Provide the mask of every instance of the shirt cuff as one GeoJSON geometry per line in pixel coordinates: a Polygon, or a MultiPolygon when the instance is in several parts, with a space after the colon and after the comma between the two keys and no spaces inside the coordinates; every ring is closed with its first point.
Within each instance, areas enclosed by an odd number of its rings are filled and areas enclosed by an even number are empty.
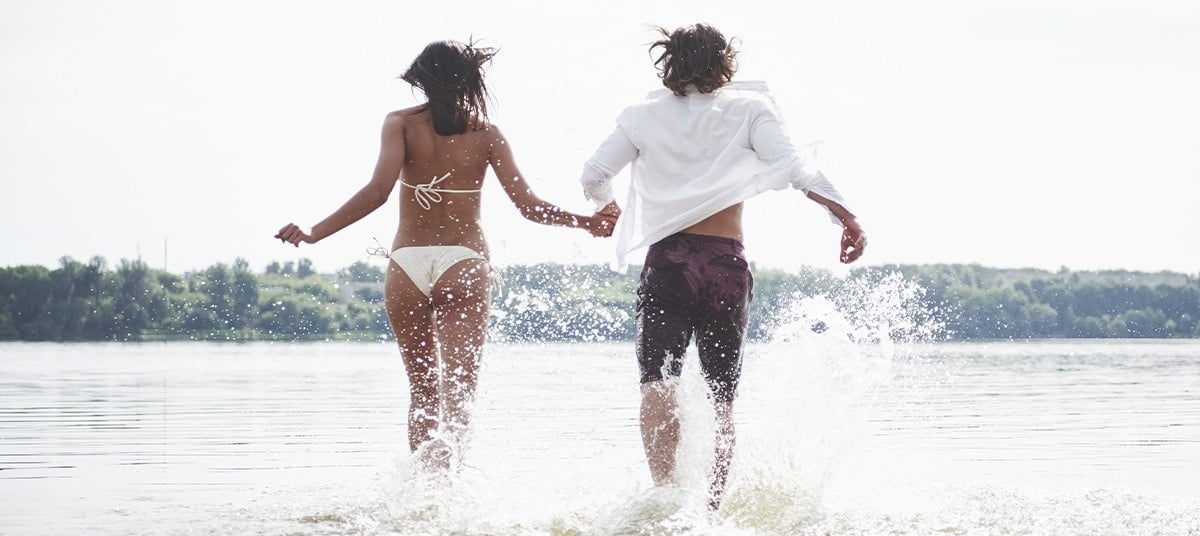
{"type": "Polygon", "coordinates": [[[597,210],[601,209],[613,201],[615,198],[610,190],[605,192],[593,194],[593,193],[585,190],[585,197],[594,202],[597,210]]]}

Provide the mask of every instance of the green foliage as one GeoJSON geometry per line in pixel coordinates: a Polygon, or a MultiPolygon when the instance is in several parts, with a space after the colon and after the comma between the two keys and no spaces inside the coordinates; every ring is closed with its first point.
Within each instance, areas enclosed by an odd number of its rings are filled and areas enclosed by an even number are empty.
{"type": "MultiPolygon", "coordinates": [[[[180,276],[151,268],[141,261],[122,260],[113,270],[98,256],[85,263],[63,256],[57,268],[22,266],[0,268],[0,340],[137,340],[149,338],[233,339],[384,338],[392,333],[384,305],[383,270],[361,261],[328,276],[314,273],[311,261],[270,263],[263,274],[255,274],[241,258],[180,276]]],[[[855,269],[843,280],[826,271],[806,268],[795,273],[752,267],[754,281],[749,338],[768,338],[798,297],[824,296],[847,316],[871,315],[881,297],[872,293],[896,277],[921,287],[916,308],[905,313],[914,324],[943,324],[950,339],[975,339],[1061,337],[1200,337],[1200,278],[1177,273],[1089,272],[996,269],[975,265],[891,265],[855,269]]],[[[518,341],[551,340],[632,340],[639,266],[620,274],[600,265],[535,264],[500,269],[502,284],[493,290],[489,329],[494,339],[518,341]]]]}
{"type": "Polygon", "coordinates": [[[140,260],[134,261],[122,260],[113,277],[115,285],[113,298],[114,302],[114,337],[121,339],[137,339],[158,320],[165,317],[168,311],[167,292],[161,282],[160,278],[156,278],[148,266],[140,260]]]}
{"type": "Polygon", "coordinates": [[[49,316],[54,293],[50,270],[41,266],[19,266],[7,268],[0,268],[0,314],[3,318],[0,322],[0,337],[11,340],[42,340],[50,338],[52,334],[49,324],[45,323],[49,316]]]}
{"type": "Polygon", "coordinates": [[[490,322],[493,334],[505,340],[520,341],[545,340],[608,340],[632,338],[634,329],[632,316],[635,297],[636,271],[631,271],[633,275],[619,274],[599,265],[538,264],[505,268],[501,272],[502,283],[493,300],[490,322]]]}
{"type": "Polygon", "coordinates": [[[1123,271],[1073,272],[1065,269],[1055,272],[1030,269],[1005,270],[972,265],[895,265],[871,269],[899,272],[926,288],[926,308],[946,310],[945,320],[951,337],[959,339],[1066,337],[1097,338],[1123,337],[1144,338],[1196,337],[1200,306],[1200,277],[1168,272],[1144,273],[1123,271]]]}
{"type": "Polygon", "coordinates": [[[337,277],[343,281],[366,282],[383,282],[384,278],[384,273],[381,268],[363,261],[357,261],[350,266],[342,269],[337,272],[337,277]]]}

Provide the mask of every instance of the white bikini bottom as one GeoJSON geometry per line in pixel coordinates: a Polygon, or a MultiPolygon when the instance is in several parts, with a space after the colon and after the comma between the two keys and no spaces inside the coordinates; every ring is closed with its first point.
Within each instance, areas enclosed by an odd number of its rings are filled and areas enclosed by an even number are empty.
{"type": "MultiPolygon", "coordinates": [[[[461,261],[472,259],[488,260],[483,255],[467,247],[458,245],[441,245],[437,246],[410,246],[398,248],[390,253],[389,257],[407,274],[410,279],[427,297],[431,297],[434,286],[441,276],[450,268],[461,261]]],[[[489,277],[494,274],[489,265],[489,277]]]]}

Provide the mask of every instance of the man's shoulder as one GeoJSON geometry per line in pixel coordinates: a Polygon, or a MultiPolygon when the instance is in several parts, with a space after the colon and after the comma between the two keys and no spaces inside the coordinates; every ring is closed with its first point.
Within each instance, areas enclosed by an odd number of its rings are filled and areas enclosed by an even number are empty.
{"type": "Polygon", "coordinates": [[[660,89],[649,92],[642,101],[628,107],[632,109],[642,109],[676,105],[682,100],[693,98],[713,98],[726,103],[756,103],[770,107],[775,107],[775,100],[766,82],[757,80],[732,81],[710,94],[703,94],[691,92],[686,96],[678,96],[668,89],[660,89]]]}
{"type": "Polygon", "coordinates": [[[762,80],[740,80],[736,81],[731,81],[721,88],[724,91],[735,91],[750,94],[748,93],[760,94],[769,96],[770,90],[766,81],[762,80]]]}
{"type": "Polygon", "coordinates": [[[629,111],[642,110],[662,106],[669,103],[674,102],[682,97],[676,95],[668,89],[664,88],[650,91],[646,94],[643,99],[628,106],[625,110],[629,111]]]}
{"type": "Polygon", "coordinates": [[[745,82],[731,82],[720,90],[720,97],[723,102],[722,108],[736,116],[760,118],[765,117],[777,118],[780,114],[777,104],[766,83],[761,81],[749,81],[745,82]]]}
{"type": "Polygon", "coordinates": [[[722,87],[719,91],[722,98],[733,101],[753,102],[774,105],[775,101],[765,81],[736,81],[729,83],[722,87]]]}
{"type": "Polygon", "coordinates": [[[708,94],[690,93],[685,96],[680,96],[665,88],[654,90],[645,95],[644,99],[627,106],[621,113],[618,119],[618,124],[630,129],[642,118],[651,117],[667,117],[679,114],[708,113],[715,111],[732,118],[745,116],[778,115],[775,101],[765,81],[751,80],[749,81],[731,81],[716,91],[708,94]],[[704,99],[708,106],[683,105],[691,99],[704,99]]]}
{"type": "Polygon", "coordinates": [[[661,89],[649,92],[642,100],[633,103],[625,107],[618,116],[618,124],[628,127],[640,117],[648,111],[663,106],[672,99],[679,98],[667,89],[661,89]]]}

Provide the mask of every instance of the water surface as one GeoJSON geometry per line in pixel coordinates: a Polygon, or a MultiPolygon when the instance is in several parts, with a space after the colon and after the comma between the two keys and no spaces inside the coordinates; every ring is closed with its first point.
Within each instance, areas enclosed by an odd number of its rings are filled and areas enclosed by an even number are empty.
{"type": "Polygon", "coordinates": [[[706,405],[691,361],[682,382],[685,430],[679,489],[651,489],[636,424],[638,393],[631,344],[489,344],[482,373],[474,434],[462,471],[452,478],[422,473],[408,458],[405,425],[407,383],[393,343],[287,343],[1,344],[0,362],[0,534],[725,534],[930,533],[1197,534],[1200,525],[1200,341],[1057,341],[871,346],[814,334],[796,340],[750,345],[736,414],[740,442],[725,506],[711,516],[698,506],[709,449],[706,405]]]}

